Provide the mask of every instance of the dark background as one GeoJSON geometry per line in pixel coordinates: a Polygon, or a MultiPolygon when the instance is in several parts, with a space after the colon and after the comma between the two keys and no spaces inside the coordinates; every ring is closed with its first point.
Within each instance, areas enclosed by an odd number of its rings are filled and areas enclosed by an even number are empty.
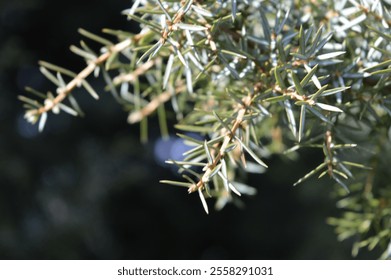
{"type": "MultiPolygon", "coordinates": [[[[36,126],[29,125],[23,118],[22,103],[17,100],[17,96],[24,93],[24,87],[29,85],[44,91],[50,87],[38,70],[37,61],[41,59],[78,71],[84,67],[84,62],[69,51],[69,45],[78,43],[81,37],[77,32],[78,26],[97,33],[104,27],[129,30],[136,28],[119,12],[131,6],[131,2],[122,0],[96,1],[2,0],[0,4],[0,259],[265,259],[350,259],[351,241],[338,243],[331,227],[326,225],[325,218],[338,214],[331,194],[332,182],[312,180],[295,188],[291,187],[293,182],[323,158],[306,153],[300,162],[291,162],[277,158],[268,159],[270,170],[264,175],[250,175],[247,182],[258,188],[256,197],[244,197],[245,206],[242,210],[230,204],[221,212],[212,211],[206,216],[197,194],[188,196],[185,189],[158,184],[159,179],[171,179],[175,174],[155,160],[153,150],[159,135],[152,118],[149,144],[140,144],[138,125],[131,126],[126,123],[127,115],[109,94],[100,90],[101,100],[95,101],[82,91],[74,93],[87,115],[83,118],[74,118],[66,114],[50,115],[44,133],[38,134],[36,126]]],[[[98,90],[102,85],[102,81],[91,81],[98,90]]],[[[371,258],[375,257],[364,252],[358,258],[371,258]]]]}

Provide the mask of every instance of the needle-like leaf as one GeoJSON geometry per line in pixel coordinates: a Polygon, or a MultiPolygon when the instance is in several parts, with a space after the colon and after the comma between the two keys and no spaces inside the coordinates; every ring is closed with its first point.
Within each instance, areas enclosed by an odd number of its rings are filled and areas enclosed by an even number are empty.
{"type": "Polygon", "coordinates": [[[298,137],[298,142],[300,143],[303,137],[305,125],[306,109],[306,105],[302,105],[301,107],[300,116],[299,128],[298,137]]]}
{"type": "Polygon", "coordinates": [[[240,143],[241,147],[243,147],[256,162],[262,166],[266,168],[268,168],[268,167],[254,152],[241,141],[239,137],[235,136],[235,139],[240,143]]]}
{"type": "Polygon", "coordinates": [[[199,196],[202,203],[204,209],[207,214],[209,214],[208,206],[204,196],[202,192],[201,188],[199,188],[198,191],[199,196]]]}

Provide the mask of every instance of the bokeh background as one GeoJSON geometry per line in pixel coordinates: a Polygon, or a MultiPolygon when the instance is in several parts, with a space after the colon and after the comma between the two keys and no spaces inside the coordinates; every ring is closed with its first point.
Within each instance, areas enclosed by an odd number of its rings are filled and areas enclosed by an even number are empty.
{"type": "MultiPolygon", "coordinates": [[[[159,179],[175,179],[175,174],[156,157],[157,143],[162,143],[154,119],[150,120],[150,140],[146,145],[139,142],[139,127],[126,124],[127,115],[108,93],[100,90],[101,99],[97,102],[82,90],[74,95],[87,115],[83,118],[74,118],[66,114],[50,115],[45,131],[39,135],[36,126],[29,125],[23,118],[22,104],[16,97],[24,92],[25,85],[45,91],[49,86],[38,70],[37,61],[42,59],[76,71],[84,67],[84,62],[69,51],[69,45],[78,43],[81,37],[77,32],[78,26],[99,34],[102,28],[130,30],[137,28],[119,12],[131,6],[131,1],[117,0],[50,1],[46,0],[0,0],[0,259],[350,259],[351,241],[338,242],[332,228],[326,224],[326,218],[338,214],[331,192],[332,182],[312,180],[293,189],[292,184],[322,158],[310,151],[305,152],[300,162],[291,162],[278,157],[268,159],[270,170],[264,175],[248,175],[247,182],[258,189],[257,196],[243,198],[244,208],[229,205],[221,212],[212,211],[206,216],[197,194],[188,196],[185,189],[159,184],[159,179]]],[[[364,251],[358,258],[377,258],[377,252],[369,254],[364,251]]],[[[103,88],[102,80],[90,81],[98,90],[103,88]]]]}

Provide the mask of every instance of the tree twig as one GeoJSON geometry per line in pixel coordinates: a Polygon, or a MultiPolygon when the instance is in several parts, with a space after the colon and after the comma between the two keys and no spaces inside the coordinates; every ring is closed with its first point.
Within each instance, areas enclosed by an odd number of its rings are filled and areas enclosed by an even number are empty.
{"type": "Polygon", "coordinates": [[[118,53],[124,50],[132,44],[133,40],[129,38],[109,48],[109,50],[98,57],[94,60],[89,62],[87,66],[80,72],[68,83],[63,88],[59,88],[57,96],[50,102],[46,102],[44,106],[41,107],[30,112],[30,114],[36,114],[40,115],[46,112],[51,111],[54,107],[62,102],[75,88],[80,86],[85,79],[95,70],[96,66],[100,65],[106,61],[110,57],[115,53],[118,53]]]}

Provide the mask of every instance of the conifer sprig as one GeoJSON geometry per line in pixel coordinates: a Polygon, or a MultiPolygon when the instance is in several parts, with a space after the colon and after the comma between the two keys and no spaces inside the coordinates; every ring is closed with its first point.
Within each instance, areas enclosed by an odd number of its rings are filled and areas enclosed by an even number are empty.
{"type": "MultiPolygon", "coordinates": [[[[114,97],[129,113],[128,123],[141,123],[141,139],[146,140],[147,120],[157,114],[162,134],[168,134],[166,109],[172,110],[177,118],[175,128],[182,132],[178,135],[192,146],[181,161],[168,160],[168,164],[176,164],[183,181],[163,180],[162,183],[188,188],[189,193],[198,192],[204,208],[209,213],[206,197],[216,198],[215,208],[220,209],[228,202],[234,201],[242,194],[254,195],[257,190],[240,182],[239,170],[258,173],[264,172],[270,155],[297,155],[305,148],[318,149],[324,160],[304,175],[298,173],[296,185],[310,179],[314,175],[327,176],[340,187],[335,192],[343,197],[337,205],[345,210],[341,218],[330,218],[329,223],[334,225],[340,240],[355,236],[357,240],[353,253],[366,246],[370,249],[391,246],[390,215],[391,203],[390,180],[375,179],[388,173],[389,160],[380,155],[390,152],[391,100],[390,92],[391,82],[391,18],[389,1],[382,0],[263,1],[208,1],[188,0],[184,1],[136,0],[131,8],[122,13],[139,25],[140,32],[133,34],[126,31],[104,29],[105,33],[115,37],[116,43],[81,29],[83,36],[100,44],[102,48],[96,53],[83,40],[79,47],[72,46],[71,50],[86,61],[87,67],[78,73],[46,62],[40,62],[42,74],[54,84],[55,90],[44,93],[28,88],[36,99],[20,95],[26,109],[25,118],[32,123],[39,121],[39,131],[43,130],[49,113],[65,112],[75,116],[84,114],[72,93],[75,88],[82,87],[96,100],[101,94],[87,81],[92,75],[103,78],[114,97]],[[187,132],[197,133],[203,140],[190,136],[187,132]]],[[[390,253],[386,250],[382,258],[390,258],[390,253]]]]}

